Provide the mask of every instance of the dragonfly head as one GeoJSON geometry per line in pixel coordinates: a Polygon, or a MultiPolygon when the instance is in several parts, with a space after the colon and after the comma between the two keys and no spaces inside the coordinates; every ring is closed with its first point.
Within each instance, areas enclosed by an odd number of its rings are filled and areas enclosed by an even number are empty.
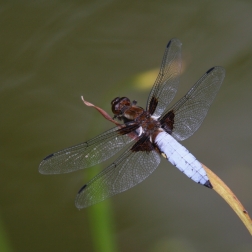
{"type": "Polygon", "coordinates": [[[130,108],[132,105],[130,101],[127,97],[115,97],[117,98],[113,99],[111,103],[112,107],[112,111],[113,113],[115,118],[120,118],[128,108],[130,108]]]}

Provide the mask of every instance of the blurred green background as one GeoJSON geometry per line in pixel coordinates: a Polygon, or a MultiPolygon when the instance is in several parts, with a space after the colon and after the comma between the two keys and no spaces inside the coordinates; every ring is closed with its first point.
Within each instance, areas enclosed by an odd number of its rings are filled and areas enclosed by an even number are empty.
{"type": "MultiPolygon", "coordinates": [[[[127,96],[144,108],[151,86],[148,80],[144,86],[137,83],[145,73],[159,68],[167,42],[175,36],[182,41],[183,69],[180,88],[175,100],[179,99],[210,66],[221,65],[226,69],[226,78],[203,124],[194,135],[183,143],[199,160],[210,168],[232,189],[248,211],[252,213],[252,183],[251,136],[252,120],[251,114],[252,74],[252,1],[216,1],[67,1],[45,0],[41,1],[1,1],[0,6],[0,53],[1,57],[0,78],[1,121],[0,128],[1,145],[0,194],[0,251],[145,251],[152,252],[175,251],[185,252],[204,251],[234,251],[245,252],[252,251],[251,237],[237,216],[216,193],[192,182],[164,159],[156,171],[141,184],[98,205],[79,211],[74,206],[75,196],[80,187],[98,171],[94,168],[65,175],[45,176],[38,173],[38,165],[45,156],[56,151],[84,141],[114,126],[105,120],[93,109],[83,105],[80,96],[110,112],[110,102],[117,96],[127,96]]],[[[101,167],[109,164],[110,160],[101,167]]]]}

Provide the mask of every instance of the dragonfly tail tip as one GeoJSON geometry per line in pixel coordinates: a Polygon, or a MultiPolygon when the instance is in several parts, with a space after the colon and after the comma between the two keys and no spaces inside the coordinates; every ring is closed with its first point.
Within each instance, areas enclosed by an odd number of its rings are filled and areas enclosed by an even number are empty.
{"type": "Polygon", "coordinates": [[[213,189],[213,187],[210,181],[208,180],[209,181],[205,181],[207,182],[203,185],[211,189],[213,189]]]}

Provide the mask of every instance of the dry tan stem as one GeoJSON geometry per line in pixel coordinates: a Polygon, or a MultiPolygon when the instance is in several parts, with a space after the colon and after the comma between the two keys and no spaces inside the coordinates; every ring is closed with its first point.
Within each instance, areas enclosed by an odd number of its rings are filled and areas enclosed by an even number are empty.
{"type": "Polygon", "coordinates": [[[225,183],[215,174],[207,167],[203,164],[202,164],[207,173],[212,185],[213,185],[213,189],[225,200],[235,212],[247,228],[251,235],[252,235],[252,221],[247,211],[235,195],[225,183]]]}

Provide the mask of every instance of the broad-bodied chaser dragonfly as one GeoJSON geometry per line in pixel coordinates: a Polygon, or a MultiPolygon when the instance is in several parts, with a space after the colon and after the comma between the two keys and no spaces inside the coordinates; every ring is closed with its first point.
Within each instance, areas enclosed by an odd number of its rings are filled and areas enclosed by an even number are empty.
{"type": "Polygon", "coordinates": [[[171,39],[167,45],[163,58],[160,71],[148,97],[146,109],[136,105],[136,101],[131,101],[126,97],[117,97],[111,102],[113,115],[121,124],[107,131],[88,141],[72,147],[59,151],[48,156],[40,163],[39,172],[43,174],[55,174],[66,173],[93,166],[111,157],[128,145],[127,149],[110,165],[103,170],[79,190],[75,203],[77,208],[84,208],[99,202],[109,197],[129,189],[146,179],[159,165],[161,153],[169,162],[194,181],[207,187],[212,188],[211,182],[201,164],[189,151],[178,142],[187,139],[199,128],[225,77],[225,70],[221,67],[217,66],[210,69],[199,79],[184,97],[171,107],[166,108],[177,92],[181,67],[181,42],[177,39],[171,39]]]}

